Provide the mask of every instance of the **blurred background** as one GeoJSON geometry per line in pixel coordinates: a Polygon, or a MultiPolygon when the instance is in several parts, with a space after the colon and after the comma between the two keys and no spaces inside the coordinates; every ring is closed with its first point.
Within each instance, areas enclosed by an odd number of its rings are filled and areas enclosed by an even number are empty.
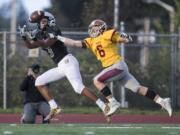
{"type": "MultiPolygon", "coordinates": [[[[41,73],[55,66],[56,66],[46,54],[39,49],[28,50],[21,39],[17,27],[25,23],[29,14],[35,10],[45,10],[50,12],[55,16],[57,24],[61,29],[64,36],[76,39],[82,39],[88,36],[87,31],[88,26],[92,20],[99,18],[105,21],[109,27],[115,27],[118,31],[130,34],[133,38],[133,42],[127,45],[119,45],[119,53],[124,56],[129,66],[130,72],[144,85],[155,91],[164,97],[170,96],[172,99],[172,104],[174,109],[178,109],[180,106],[180,0],[107,0],[109,1],[101,0],[0,0],[0,82],[0,107],[5,109],[10,108],[22,107],[22,96],[19,87],[20,83],[23,79],[26,73],[27,67],[33,63],[39,63],[43,69],[41,73]]],[[[50,92],[60,104],[71,107],[78,106],[95,106],[94,103],[90,102],[83,97],[76,94],[69,83],[66,79],[63,79],[50,85],[50,92]]],[[[89,51],[75,48],[69,48],[69,51],[75,55],[79,61],[80,65],[80,68],[85,84],[91,88],[92,88],[95,93],[101,96],[93,85],[92,79],[101,69],[101,65],[89,51]]],[[[135,94],[130,91],[123,88],[119,85],[118,81],[109,84],[110,88],[117,99],[122,103],[122,107],[126,108],[130,107],[152,109],[159,107],[147,99],[146,99],[135,94]]]]}

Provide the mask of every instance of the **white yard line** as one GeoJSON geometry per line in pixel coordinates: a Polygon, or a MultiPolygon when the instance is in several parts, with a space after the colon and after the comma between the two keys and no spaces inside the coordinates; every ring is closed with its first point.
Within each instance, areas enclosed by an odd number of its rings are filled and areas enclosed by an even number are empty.
{"type": "Polygon", "coordinates": [[[13,134],[13,132],[11,131],[4,131],[3,134],[13,134]]]}
{"type": "Polygon", "coordinates": [[[167,129],[180,129],[180,126],[175,126],[173,127],[169,126],[171,127],[165,126],[167,127],[162,127],[160,128],[167,129]]]}
{"type": "Polygon", "coordinates": [[[140,129],[144,127],[126,127],[120,126],[122,127],[82,127],[85,128],[93,128],[106,129],[140,129]]]}
{"type": "Polygon", "coordinates": [[[96,133],[92,131],[87,131],[83,133],[86,135],[94,135],[96,133]]]}

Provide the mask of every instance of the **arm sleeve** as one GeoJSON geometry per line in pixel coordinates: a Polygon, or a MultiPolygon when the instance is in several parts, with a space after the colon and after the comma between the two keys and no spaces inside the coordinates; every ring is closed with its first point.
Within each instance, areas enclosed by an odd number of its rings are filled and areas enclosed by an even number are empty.
{"type": "Polygon", "coordinates": [[[49,33],[51,33],[55,35],[55,36],[60,35],[62,35],[60,28],[56,27],[48,27],[50,28],[46,31],[49,33]]]}
{"type": "Polygon", "coordinates": [[[22,82],[20,86],[20,90],[22,91],[26,91],[28,87],[28,83],[29,77],[27,76],[22,82]]]}
{"type": "Polygon", "coordinates": [[[81,47],[86,48],[90,48],[91,46],[91,38],[87,38],[83,40],[82,43],[83,46],[81,47]]]}
{"type": "Polygon", "coordinates": [[[112,35],[111,40],[112,42],[119,43],[123,41],[124,39],[120,36],[119,32],[115,31],[114,31],[112,35]]]}

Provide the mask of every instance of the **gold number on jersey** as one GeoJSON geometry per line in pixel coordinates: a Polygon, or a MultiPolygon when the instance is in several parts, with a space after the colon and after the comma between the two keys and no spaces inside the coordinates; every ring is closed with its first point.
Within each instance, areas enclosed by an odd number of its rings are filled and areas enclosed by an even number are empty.
{"type": "Polygon", "coordinates": [[[103,57],[105,56],[105,52],[102,48],[102,45],[97,45],[97,47],[96,47],[98,51],[100,56],[103,57]]]}

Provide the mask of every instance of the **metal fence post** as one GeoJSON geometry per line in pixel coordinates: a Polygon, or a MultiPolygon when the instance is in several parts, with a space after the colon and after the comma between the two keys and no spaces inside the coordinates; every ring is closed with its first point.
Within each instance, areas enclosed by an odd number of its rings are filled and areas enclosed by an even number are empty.
{"type": "MultiPolygon", "coordinates": [[[[122,86],[120,86],[119,90],[120,88],[120,92],[121,102],[121,107],[126,108],[128,107],[128,105],[126,101],[126,95],[125,88],[122,86]]],[[[121,43],[121,56],[124,57],[125,57],[125,47],[123,43],[121,43]]],[[[125,31],[124,22],[120,22],[120,32],[124,32],[125,31]]]]}
{"type": "Polygon", "coordinates": [[[6,40],[7,34],[5,31],[3,34],[3,109],[6,109],[7,107],[7,81],[6,77],[7,69],[7,44],[6,40]]]}
{"type": "Polygon", "coordinates": [[[171,85],[171,90],[172,104],[173,108],[175,109],[177,104],[177,99],[176,84],[176,53],[177,55],[176,51],[177,53],[176,42],[176,38],[174,34],[171,34],[172,45],[171,46],[171,82],[172,80],[171,85]]]}

